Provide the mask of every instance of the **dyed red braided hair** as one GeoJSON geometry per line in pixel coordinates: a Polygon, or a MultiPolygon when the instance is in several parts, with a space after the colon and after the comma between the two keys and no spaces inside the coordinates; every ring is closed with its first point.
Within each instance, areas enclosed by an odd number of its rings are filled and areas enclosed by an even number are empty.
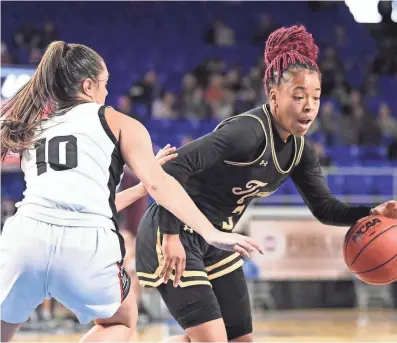
{"type": "Polygon", "coordinates": [[[318,46],[315,43],[311,34],[307,32],[304,26],[293,26],[288,28],[283,27],[273,32],[269,37],[266,43],[264,57],[266,68],[264,79],[264,84],[266,95],[272,86],[278,84],[284,73],[288,68],[293,66],[320,72],[316,62],[319,50],[318,46]]]}

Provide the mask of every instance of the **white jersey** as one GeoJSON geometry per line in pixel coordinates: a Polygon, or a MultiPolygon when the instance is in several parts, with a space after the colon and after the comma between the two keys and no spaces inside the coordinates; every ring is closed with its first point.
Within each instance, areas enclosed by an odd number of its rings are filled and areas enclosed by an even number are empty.
{"type": "Polygon", "coordinates": [[[37,138],[34,149],[27,150],[22,154],[21,167],[24,173],[27,187],[22,201],[17,203],[18,213],[48,223],[67,226],[98,226],[114,228],[116,210],[114,202],[116,189],[120,181],[124,165],[124,161],[121,155],[119,144],[110,129],[104,116],[105,106],[93,103],[89,103],[76,106],[64,114],[52,116],[43,125],[44,130],[37,138]]]}

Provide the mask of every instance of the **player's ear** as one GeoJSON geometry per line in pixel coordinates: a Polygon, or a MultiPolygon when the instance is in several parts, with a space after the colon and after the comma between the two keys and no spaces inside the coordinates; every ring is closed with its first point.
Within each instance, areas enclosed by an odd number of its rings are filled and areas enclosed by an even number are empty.
{"type": "Polygon", "coordinates": [[[268,97],[268,103],[272,105],[273,107],[277,107],[278,105],[278,96],[277,91],[273,88],[271,89],[270,89],[268,97]]]}
{"type": "Polygon", "coordinates": [[[96,84],[95,83],[91,78],[88,78],[84,80],[82,85],[83,91],[84,94],[90,97],[92,97],[94,96],[96,84]]]}

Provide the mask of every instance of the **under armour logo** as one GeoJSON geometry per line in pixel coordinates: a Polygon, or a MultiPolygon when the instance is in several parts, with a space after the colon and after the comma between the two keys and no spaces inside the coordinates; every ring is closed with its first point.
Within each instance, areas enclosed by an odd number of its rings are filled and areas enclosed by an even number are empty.
{"type": "Polygon", "coordinates": [[[183,227],[183,231],[184,230],[192,234],[193,233],[193,229],[189,227],[186,225],[183,227]]]}
{"type": "Polygon", "coordinates": [[[263,167],[267,166],[268,162],[268,161],[263,160],[260,162],[260,166],[265,166],[263,167]]]}

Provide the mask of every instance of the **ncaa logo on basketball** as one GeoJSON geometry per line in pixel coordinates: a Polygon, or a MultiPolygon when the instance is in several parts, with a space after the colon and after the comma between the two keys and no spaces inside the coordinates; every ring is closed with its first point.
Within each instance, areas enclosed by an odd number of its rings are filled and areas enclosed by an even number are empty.
{"type": "Polygon", "coordinates": [[[362,238],[368,231],[369,230],[378,224],[381,223],[381,220],[377,218],[375,218],[361,226],[357,229],[352,237],[352,241],[355,243],[362,239],[362,238]]]}

